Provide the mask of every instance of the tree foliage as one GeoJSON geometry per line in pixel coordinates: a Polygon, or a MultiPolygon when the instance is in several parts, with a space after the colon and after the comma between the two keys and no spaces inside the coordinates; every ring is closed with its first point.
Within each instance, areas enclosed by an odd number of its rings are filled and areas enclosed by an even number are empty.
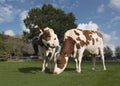
{"type": "Polygon", "coordinates": [[[113,52],[109,46],[105,46],[107,47],[104,47],[104,53],[105,59],[106,59],[108,60],[112,58],[113,54],[113,52]]]}
{"type": "Polygon", "coordinates": [[[6,57],[8,54],[10,50],[8,47],[7,43],[4,41],[6,41],[6,37],[2,34],[0,34],[0,57],[6,57]]]}
{"type": "Polygon", "coordinates": [[[14,37],[9,36],[4,34],[0,34],[0,57],[5,58],[6,58],[10,57],[11,53],[14,53],[18,56],[22,55],[22,50],[21,50],[24,44],[24,41],[23,43],[22,39],[14,37]]]}
{"type": "Polygon", "coordinates": [[[50,27],[50,28],[54,29],[55,33],[57,34],[60,41],[62,40],[64,32],[69,29],[75,28],[76,26],[75,22],[75,18],[73,14],[74,13],[66,13],[60,9],[55,8],[50,4],[45,4],[40,8],[31,8],[33,9],[29,10],[28,15],[24,20],[24,23],[27,29],[28,27],[30,31],[29,37],[30,39],[39,34],[39,29],[35,27],[38,26],[40,28],[50,27]]]}
{"type": "Polygon", "coordinates": [[[120,47],[116,47],[115,50],[115,55],[117,59],[120,59],[120,47]]]}

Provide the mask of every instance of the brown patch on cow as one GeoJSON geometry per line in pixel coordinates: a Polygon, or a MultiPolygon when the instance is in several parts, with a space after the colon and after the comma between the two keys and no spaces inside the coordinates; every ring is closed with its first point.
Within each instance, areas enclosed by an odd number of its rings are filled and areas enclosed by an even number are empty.
{"type": "Polygon", "coordinates": [[[66,62],[64,54],[60,54],[57,59],[57,67],[61,69],[63,69],[64,66],[66,62]]]}
{"type": "Polygon", "coordinates": [[[49,30],[45,30],[43,33],[42,38],[47,41],[50,40],[51,37],[50,34],[49,30]]]}
{"type": "Polygon", "coordinates": [[[76,45],[77,49],[80,49],[80,44],[78,42],[76,45]]]}
{"type": "Polygon", "coordinates": [[[77,36],[81,35],[76,31],[74,29],[74,31],[77,36]]]}
{"type": "Polygon", "coordinates": [[[95,33],[96,31],[91,30],[92,33],[95,33]]]}
{"type": "Polygon", "coordinates": [[[95,42],[94,38],[92,38],[92,39],[92,43],[94,46],[95,42]]]}
{"type": "MultiPolygon", "coordinates": [[[[85,32],[84,31],[84,36],[86,34],[86,36],[85,37],[89,39],[89,40],[87,40],[85,41],[80,39],[80,37],[77,37],[76,40],[79,41],[80,41],[79,48],[85,46],[83,45],[88,45],[89,43],[89,41],[90,40],[92,40],[92,38],[91,33],[87,34],[88,32],[89,31],[85,32]]],[[[78,44],[76,45],[77,47],[78,49],[78,44]]]]}
{"type": "Polygon", "coordinates": [[[103,35],[101,33],[97,32],[96,32],[99,37],[102,38],[103,38],[103,35]]]}
{"type": "Polygon", "coordinates": [[[96,38],[97,43],[98,42],[98,38],[96,38]]]}
{"type": "Polygon", "coordinates": [[[66,62],[65,57],[65,56],[70,57],[70,56],[74,51],[74,47],[75,41],[70,37],[69,37],[65,39],[62,46],[59,56],[57,58],[57,66],[62,69],[64,66],[66,62]]]}
{"type": "MultiPolygon", "coordinates": [[[[95,39],[92,37],[92,34],[96,34],[100,37],[103,38],[103,35],[100,33],[96,31],[94,31],[84,30],[83,33],[85,35],[86,39],[86,45],[88,45],[90,40],[91,41],[92,41],[93,46],[95,44],[95,39]]],[[[96,39],[97,42],[99,40],[97,39],[96,39]]]]}
{"type": "Polygon", "coordinates": [[[89,41],[92,40],[92,35],[91,37],[92,32],[88,30],[84,30],[83,33],[85,36],[87,41],[88,39],[89,41]]]}
{"type": "Polygon", "coordinates": [[[84,43],[84,40],[82,40],[81,39],[80,44],[82,48],[84,45],[87,45],[85,41],[84,43]]]}
{"type": "Polygon", "coordinates": [[[49,31],[45,30],[47,31],[43,31],[45,32],[38,38],[38,45],[39,45],[46,48],[47,51],[49,48],[43,44],[42,39],[46,40],[46,41],[50,39],[50,37],[49,39],[50,35],[49,31]]]}
{"type": "Polygon", "coordinates": [[[77,41],[81,41],[81,40],[78,36],[76,39],[77,41]]]}
{"type": "Polygon", "coordinates": [[[65,55],[70,56],[74,51],[74,47],[75,41],[70,37],[68,37],[68,38],[64,40],[61,50],[60,54],[61,53],[63,53],[65,55]]]}
{"type": "Polygon", "coordinates": [[[90,41],[87,40],[86,43],[86,45],[89,45],[90,41]]]}

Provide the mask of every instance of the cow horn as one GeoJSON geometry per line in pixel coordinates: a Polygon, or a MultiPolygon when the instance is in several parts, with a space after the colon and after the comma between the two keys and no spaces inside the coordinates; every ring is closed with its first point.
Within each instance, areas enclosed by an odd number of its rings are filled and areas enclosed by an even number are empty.
{"type": "Polygon", "coordinates": [[[39,28],[40,33],[43,33],[43,30],[39,28]]]}

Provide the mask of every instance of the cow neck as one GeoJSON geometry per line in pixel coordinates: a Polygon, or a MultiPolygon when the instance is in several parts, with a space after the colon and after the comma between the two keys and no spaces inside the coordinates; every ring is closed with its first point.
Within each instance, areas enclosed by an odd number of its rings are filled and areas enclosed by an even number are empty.
{"type": "Polygon", "coordinates": [[[75,41],[70,37],[68,37],[64,40],[60,53],[61,54],[65,56],[69,56],[68,57],[74,52],[74,47],[75,41]]]}

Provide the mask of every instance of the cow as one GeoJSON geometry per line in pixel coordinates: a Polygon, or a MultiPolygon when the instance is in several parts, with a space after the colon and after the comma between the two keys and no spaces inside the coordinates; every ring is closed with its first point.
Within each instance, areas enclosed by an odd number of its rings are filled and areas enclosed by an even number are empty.
{"type": "Polygon", "coordinates": [[[103,63],[103,69],[106,70],[105,62],[104,58],[103,43],[103,35],[100,33],[96,31],[90,30],[73,29],[72,29],[71,29],[67,31],[66,31],[64,35],[64,38],[62,46],[59,54],[56,55],[56,59],[54,68],[53,73],[55,74],[59,74],[63,72],[67,65],[69,57],[73,57],[76,63],[76,70],[79,74],[81,71],[81,63],[83,55],[91,55],[93,58],[93,68],[92,68],[94,71],[95,67],[95,60],[97,55],[100,55],[103,63]]]}
{"type": "Polygon", "coordinates": [[[48,61],[50,61],[51,62],[51,66],[50,71],[52,70],[52,61],[54,60],[54,54],[57,47],[58,45],[59,47],[59,41],[57,36],[54,32],[54,30],[48,27],[44,28],[46,29],[42,29],[40,35],[39,33],[38,42],[38,46],[39,54],[42,58],[43,62],[42,67],[42,71],[43,73],[48,65],[48,61]]]}

